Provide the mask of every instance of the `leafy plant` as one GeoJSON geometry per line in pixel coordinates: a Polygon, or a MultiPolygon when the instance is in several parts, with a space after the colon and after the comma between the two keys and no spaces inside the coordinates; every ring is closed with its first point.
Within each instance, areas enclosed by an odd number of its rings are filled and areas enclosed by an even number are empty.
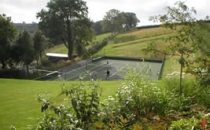
{"type": "MultiPolygon", "coordinates": [[[[196,14],[196,10],[192,7],[191,9],[186,6],[184,2],[178,1],[175,3],[175,7],[166,7],[167,14],[163,15],[162,15],[150,17],[150,20],[157,20],[163,23],[163,27],[167,28],[175,32],[174,33],[174,34],[168,37],[166,40],[170,42],[170,46],[165,50],[170,50],[168,54],[176,55],[180,58],[178,59],[180,66],[180,74],[179,81],[180,79],[179,86],[179,93],[181,96],[183,87],[182,86],[182,76],[184,67],[188,66],[190,65],[189,60],[190,55],[195,54],[199,48],[199,43],[203,42],[203,38],[201,34],[201,30],[202,26],[201,25],[202,21],[199,21],[194,18],[193,15],[196,14]]],[[[151,50],[155,50],[157,49],[155,47],[151,50]]],[[[149,49],[151,49],[152,45],[149,49]]]]}
{"type": "MultiPolygon", "coordinates": [[[[124,107],[122,107],[122,111],[124,111],[124,113],[133,113],[136,115],[146,115],[152,112],[160,114],[164,114],[167,112],[169,95],[170,95],[170,92],[168,91],[163,87],[157,85],[156,81],[152,80],[148,77],[149,73],[148,74],[148,75],[138,73],[135,68],[130,68],[129,74],[125,76],[127,77],[125,84],[124,82],[117,92],[117,97],[119,101],[119,104],[124,107]]],[[[145,72],[149,72],[149,67],[148,68],[145,72]]]]}
{"type": "Polygon", "coordinates": [[[92,128],[94,123],[96,122],[98,117],[97,116],[99,112],[99,100],[101,93],[101,89],[97,81],[88,81],[86,82],[81,80],[76,84],[75,84],[68,89],[65,85],[62,88],[62,93],[60,94],[65,94],[68,98],[68,102],[72,104],[64,105],[63,104],[56,106],[51,104],[48,98],[46,97],[39,96],[38,99],[43,102],[43,105],[41,109],[45,113],[43,117],[42,116],[37,128],[38,129],[88,129],[92,128]],[[49,110],[47,109],[50,108],[49,110]]]}
{"type": "Polygon", "coordinates": [[[181,119],[178,121],[173,121],[170,127],[170,130],[196,130],[194,129],[198,130],[207,129],[205,128],[207,127],[202,125],[206,125],[206,119],[200,120],[202,119],[198,118],[193,117],[189,119],[181,119]]]}

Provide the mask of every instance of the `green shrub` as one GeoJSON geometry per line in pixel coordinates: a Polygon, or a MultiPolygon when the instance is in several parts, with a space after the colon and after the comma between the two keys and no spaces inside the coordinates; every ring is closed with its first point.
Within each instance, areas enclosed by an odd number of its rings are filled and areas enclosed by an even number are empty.
{"type": "Polygon", "coordinates": [[[167,113],[169,105],[170,92],[163,86],[163,87],[157,85],[156,81],[152,80],[146,75],[139,75],[136,70],[135,68],[130,68],[129,75],[127,75],[126,82],[124,82],[117,92],[117,97],[122,108],[125,113],[129,113],[131,112],[138,115],[146,115],[152,112],[159,114],[163,114],[167,113]]]}
{"type": "Polygon", "coordinates": [[[169,130],[207,130],[208,128],[207,124],[206,123],[207,118],[206,117],[202,119],[201,117],[193,117],[195,116],[191,117],[190,119],[181,119],[177,121],[173,121],[171,125],[170,126],[169,130]]]}
{"type": "Polygon", "coordinates": [[[41,117],[36,129],[42,130],[43,129],[74,129],[72,130],[81,129],[88,129],[86,130],[93,128],[94,122],[96,122],[98,118],[97,116],[99,112],[99,100],[101,93],[101,89],[97,82],[87,81],[89,82],[82,81],[80,81],[76,84],[75,84],[69,88],[67,88],[64,84],[61,94],[65,94],[68,98],[68,102],[72,104],[64,105],[62,104],[57,106],[53,105],[47,97],[43,97],[39,96],[38,100],[43,102],[43,105],[41,109],[44,113],[45,112],[43,116],[41,117]]]}
{"type": "Polygon", "coordinates": [[[92,47],[88,49],[89,54],[91,55],[97,52],[101,49],[108,44],[109,40],[113,39],[117,34],[113,34],[115,35],[110,35],[109,37],[105,38],[100,42],[98,42],[92,46],[92,47]]]}

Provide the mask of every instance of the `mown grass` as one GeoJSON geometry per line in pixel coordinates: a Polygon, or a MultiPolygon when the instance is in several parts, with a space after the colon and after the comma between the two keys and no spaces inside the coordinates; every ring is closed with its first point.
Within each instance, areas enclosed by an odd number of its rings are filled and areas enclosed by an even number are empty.
{"type": "MultiPolygon", "coordinates": [[[[61,91],[61,86],[63,83],[63,81],[58,81],[54,82],[40,81],[21,80],[5,79],[0,79],[1,84],[0,89],[0,112],[1,110],[0,117],[0,125],[2,130],[4,130],[9,129],[11,125],[14,125],[18,130],[22,130],[27,129],[28,124],[29,125],[34,125],[37,123],[37,119],[41,116],[41,106],[42,104],[38,102],[37,98],[37,94],[45,95],[45,93],[49,93],[49,96],[52,100],[54,105],[55,104],[65,103],[64,98],[66,97],[64,96],[58,96],[61,91]]],[[[119,86],[121,81],[111,81],[109,82],[101,81],[100,84],[102,88],[102,97],[101,101],[107,98],[107,96],[114,94],[119,86]]],[[[73,82],[65,82],[65,83],[67,87],[71,85],[77,81],[73,82]]]]}

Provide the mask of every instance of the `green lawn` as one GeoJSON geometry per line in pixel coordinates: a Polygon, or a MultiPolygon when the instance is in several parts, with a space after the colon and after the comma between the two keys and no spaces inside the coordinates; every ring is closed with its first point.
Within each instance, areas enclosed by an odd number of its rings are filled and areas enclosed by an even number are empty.
{"type": "MultiPolygon", "coordinates": [[[[62,81],[52,82],[38,81],[22,80],[4,79],[0,79],[1,84],[0,89],[0,112],[1,110],[0,117],[0,125],[2,130],[4,130],[9,129],[11,125],[13,125],[19,130],[27,129],[28,124],[29,125],[33,125],[37,123],[37,118],[41,116],[41,106],[42,104],[37,101],[37,94],[41,94],[44,95],[45,93],[49,93],[50,97],[55,103],[56,104],[60,103],[64,103],[64,96],[58,96],[61,91],[61,86],[63,83],[62,81]]],[[[100,84],[103,90],[102,100],[106,98],[107,96],[115,94],[117,88],[121,85],[121,81],[110,81],[106,82],[101,80],[100,84]]],[[[72,86],[70,85],[74,82],[65,82],[66,86],[72,86]]]]}

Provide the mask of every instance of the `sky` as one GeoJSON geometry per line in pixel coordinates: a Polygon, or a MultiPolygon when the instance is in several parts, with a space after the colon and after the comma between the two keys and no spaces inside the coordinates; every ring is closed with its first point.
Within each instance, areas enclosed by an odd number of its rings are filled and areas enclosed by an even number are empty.
{"type": "MultiPolygon", "coordinates": [[[[176,1],[179,1],[177,0],[83,0],[87,2],[88,12],[89,10],[88,17],[95,22],[103,19],[107,12],[112,9],[116,9],[122,12],[131,12],[135,13],[140,22],[138,26],[152,25],[157,23],[148,20],[150,16],[159,15],[159,14],[163,14],[166,12],[164,8],[167,6],[173,6],[176,1]]],[[[34,22],[38,23],[39,21],[36,17],[37,12],[41,11],[41,9],[45,8],[45,7],[50,0],[0,0],[0,14],[6,14],[6,15],[11,17],[12,21],[15,23],[23,23],[21,22],[30,23],[34,22]]],[[[208,14],[210,17],[210,0],[185,0],[184,2],[189,8],[193,7],[196,9],[197,13],[195,17],[198,19],[204,19],[208,14]]]]}

